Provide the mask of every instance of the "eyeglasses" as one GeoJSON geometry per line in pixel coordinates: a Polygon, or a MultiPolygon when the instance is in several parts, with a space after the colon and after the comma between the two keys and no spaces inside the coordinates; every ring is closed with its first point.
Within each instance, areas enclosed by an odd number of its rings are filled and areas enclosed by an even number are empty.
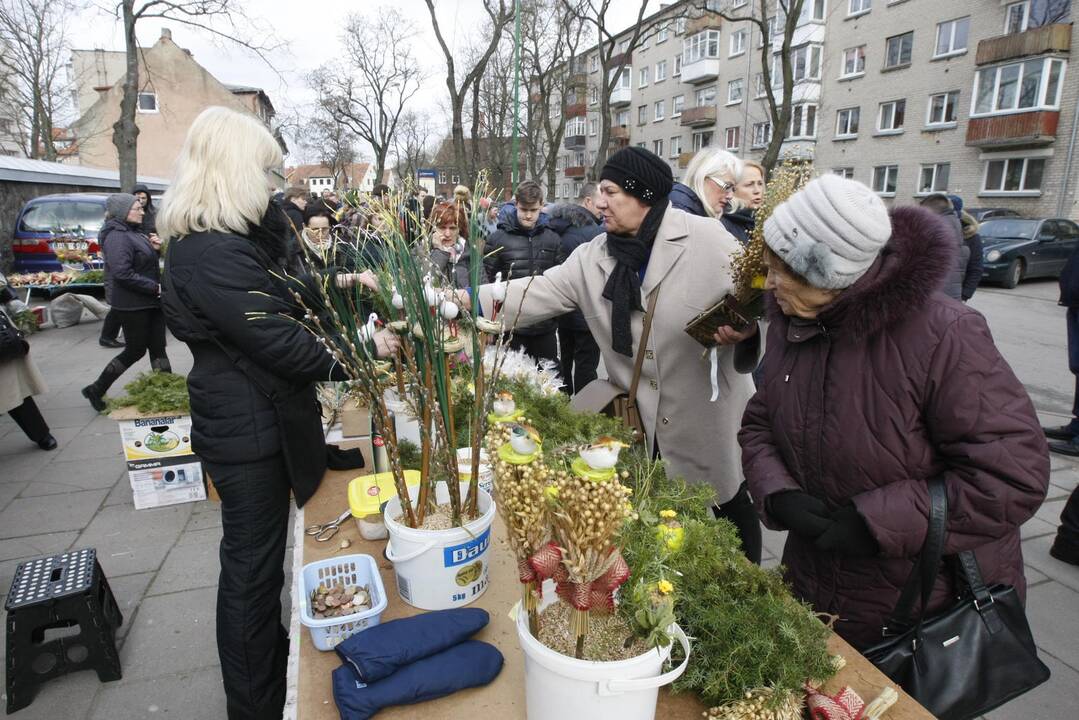
{"type": "Polygon", "coordinates": [[[309,227],[306,231],[310,234],[317,235],[330,234],[330,228],[313,228],[309,227]]]}
{"type": "Polygon", "coordinates": [[[732,192],[735,188],[735,184],[727,182],[719,178],[713,177],[709,177],[708,179],[715,183],[722,191],[727,192],[732,192]]]}

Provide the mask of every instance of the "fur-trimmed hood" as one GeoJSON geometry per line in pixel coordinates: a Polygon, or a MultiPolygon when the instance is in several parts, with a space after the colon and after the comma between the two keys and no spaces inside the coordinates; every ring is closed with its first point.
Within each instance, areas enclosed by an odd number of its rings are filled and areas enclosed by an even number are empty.
{"type": "MultiPolygon", "coordinates": [[[[932,295],[940,290],[953,264],[956,251],[950,230],[939,216],[918,207],[908,206],[894,209],[890,214],[892,221],[892,236],[868,271],[818,316],[819,325],[831,332],[840,332],[846,336],[867,337],[920,311],[932,295]]],[[[784,317],[773,297],[770,293],[767,299],[770,318],[784,317]]]]}
{"type": "Polygon", "coordinates": [[[570,227],[584,227],[598,224],[597,219],[584,207],[576,204],[568,203],[554,204],[546,209],[549,218],[548,225],[561,235],[570,227]]]}

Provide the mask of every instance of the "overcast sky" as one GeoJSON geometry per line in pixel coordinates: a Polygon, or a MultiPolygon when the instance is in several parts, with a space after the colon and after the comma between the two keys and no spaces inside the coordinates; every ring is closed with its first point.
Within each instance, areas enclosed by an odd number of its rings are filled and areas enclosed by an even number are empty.
{"type": "MultiPolygon", "coordinates": [[[[210,33],[175,22],[153,18],[140,21],[138,32],[140,45],[149,46],[156,42],[163,26],[171,29],[174,42],[192,52],[195,59],[222,82],[257,86],[265,89],[279,112],[300,111],[312,101],[312,95],[304,81],[305,73],[342,55],[341,29],[349,12],[371,13],[390,4],[380,0],[347,0],[343,2],[303,2],[279,0],[240,0],[257,28],[256,34],[272,33],[285,47],[270,56],[273,68],[248,51],[213,38],[210,33]]],[[[429,15],[424,0],[397,0],[391,4],[401,9],[415,24],[414,55],[429,77],[415,100],[415,109],[440,116],[439,106],[446,106],[445,67],[442,53],[430,25],[429,15]]],[[[463,48],[477,35],[485,14],[480,0],[435,0],[443,35],[451,46],[463,48]]],[[[87,10],[72,27],[72,45],[78,49],[101,48],[112,50],[123,50],[122,24],[108,12],[87,10]]],[[[612,25],[621,30],[635,20],[642,0],[612,0],[612,25]]],[[[648,12],[659,10],[659,0],[649,0],[648,12]]],[[[369,148],[360,150],[369,157],[369,148]]]]}

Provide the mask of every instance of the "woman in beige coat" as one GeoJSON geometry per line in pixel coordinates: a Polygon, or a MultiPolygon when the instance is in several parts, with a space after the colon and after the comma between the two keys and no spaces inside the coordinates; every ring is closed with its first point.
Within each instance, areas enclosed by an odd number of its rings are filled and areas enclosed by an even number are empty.
{"type": "MultiPolygon", "coordinates": [[[[736,371],[733,344],[709,353],[683,330],[688,322],[731,291],[730,259],[741,247],[718,220],[693,216],[670,207],[667,198],[673,182],[668,164],[641,148],[627,148],[611,156],[601,175],[599,209],[603,213],[607,232],[580,246],[564,263],[534,277],[510,281],[502,309],[506,324],[527,326],[580,308],[599,346],[610,381],[621,388],[629,388],[643,327],[644,309],[653,295],[658,294],[652,329],[648,339],[638,393],[638,403],[649,446],[661,453],[669,472],[692,482],[708,482],[716,489],[717,514],[738,526],[748,558],[760,562],[761,529],[744,485],[737,435],[745,407],[754,390],[751,378],[736,371]]],[[[492,317],[491,285],[478,290],[485,317],[492,317]]],[[[756,335],[755,327],[744,336],[727,329],[722,340],[732,343],[756,335]]]]}
{"type": "MultiPolygon", "coordinates": [[[[8,413],[30,440],[44,450],[53,450],[58,446],[32,396],[47,392],[45,381],[28,353],[22,356],[0,361],[0,414],[8,413]]],[[[0,313],[13,325],[11,317],[25,307],[6,286],[6,280],[0,274],[0,313]]]]}

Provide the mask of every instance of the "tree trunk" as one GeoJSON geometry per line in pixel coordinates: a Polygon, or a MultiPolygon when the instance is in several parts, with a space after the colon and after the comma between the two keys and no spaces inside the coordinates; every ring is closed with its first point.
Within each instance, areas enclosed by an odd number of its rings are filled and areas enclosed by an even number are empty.
{"type": "Polygon", "coordinates": [[[120,108],[120,116],[113,128],[113,143],[117,150],[120,185],[123,192],[130,192],[137,181],[137,141],[139,129],[136,123],[136,115],[139,81],[138,58],[138,47],[136,33],[136,18],[134,14],[134,0],[122,0],[126,56],[126,71],[120,108]]]}

